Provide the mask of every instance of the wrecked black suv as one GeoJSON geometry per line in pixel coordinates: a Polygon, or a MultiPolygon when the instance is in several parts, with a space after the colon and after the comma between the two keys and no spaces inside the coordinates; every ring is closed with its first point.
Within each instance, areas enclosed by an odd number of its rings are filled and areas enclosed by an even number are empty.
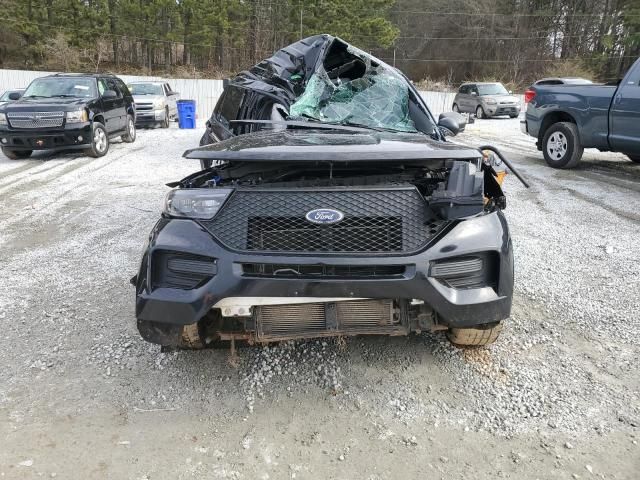
{"type": "Polygon", "coordinates": [[[185,158],[201,160],[203,169],[171,185],[164,212],[151,233],[137,276],[132,279],[136,289],[136,313],[139,332],[146,340],[166,346],[200,348],[221,340],[259,342],[302,338],[372,334],[401,335],[428,330],[444,330],[455,344],[483,345],[494,341],[510,312],[513,289],[513,262],[511,238],[503,212],[505,200],[494,169],[479,150],[448,143],[444,136],[459,131],[459,116],[443,116],[438,124],[411,83],[395,69],[330,35],[319,35],[294,43],[229,81],[208,123],[201,147],[185,152],[185,158]]]}

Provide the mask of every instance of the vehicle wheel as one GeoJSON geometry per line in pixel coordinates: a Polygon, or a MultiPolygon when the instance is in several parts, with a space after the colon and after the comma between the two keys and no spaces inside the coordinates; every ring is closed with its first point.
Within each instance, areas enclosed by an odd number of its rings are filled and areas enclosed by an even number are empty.
{"type": "Polygon", "coordinates": [[[556,168],[560,168],[567,169],[575,167],[579,162],[582,156],[584,149],[580,142],[576,125],[569,122],[559,122],[550,126],[545,133],[542,144],[544,157],[549,166],[556,168]]]}
{"type": "Polygon", "coordinates": [[[486,117],[485,113],[482,107],[483,106],[478,106],[476,110],[476,117],[480,119],[485,119],[486,117]]]}
{"type": "Polygon", "coordinates": [[[32,152],[31,150],[13,150],[2,147],[2,153],[8,158],[12,160],[25,159],[31,156],[32,152]]]}
{"type": "Polygon", "coordinates": [[[135,122],[132,116],[130,114],[127,119],[126,133],[121,136],[122,141],[128,143],[133,143],[136,138],[136,131],[135,122]]]}
{"type": "Polygon", "coordinates": [[[108,152],[109,148],[109,140],[107,132],[103,124],[95,122],[93,125],[92,134],[92,142],[90,147],[84,150],[85,154],[92,157],[96,158],[104,156],[108,152]]]}
{"type": "Polygon", "coordinates": [[[640,163],[640,155],[636,155],[626,154],[626,155],[632,162],[636,163],[640,163]]]}
{"type": "Polygon", "coordinates": [[[161,125],[163,129],[164,128],[169,128],[170,126],[170,121],[168,108],[165,108],[165,116],[164,120],[161,125]]]}
{"type": "Polygon", "coordinates": [[[499,335],[502,329],[502,322],[488,324],[475,326],[471,328],[450,328],[447,332],[447,336],[450,342],[455,345],[466,346],[478,346],[487,345],[495,342],[499,335]]]}
{"type": "Polygon", "coordinates": [[[452,111],[458,113],[460,112],[458,105],[454,103],[452,107],[452,111]]]}

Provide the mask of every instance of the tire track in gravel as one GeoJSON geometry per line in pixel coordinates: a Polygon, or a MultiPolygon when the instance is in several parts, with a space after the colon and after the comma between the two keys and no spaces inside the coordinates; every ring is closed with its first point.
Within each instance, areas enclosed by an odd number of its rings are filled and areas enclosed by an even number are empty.
{"type": "Polygon", "coordinates": [[[31,175],[38,175],[54,169],[65,165],[64,161],[59,161],[50,165],[46,164],[50,161],[48,159],[47,161],[39,162],[34,165],[29,165],[29,168],[25,168],[19,169],[20,171],[14,173],[10,173],[3,176],[0,176],[0,180],[7,180],[0,183],[0,189],[11,185],[26,179],[30,178],[31,175]],[[21,173],[26,173],[18,178],[10,178],[21,173]],[[46,167],[35,171],[31,171],[40,166],[44,166],[46,167]]]}
{"type": "MultiPolygon", "coordinates": [[[[50,168],[36,173],[42,173],[53,169],[59,166],[65,167],[54,175],[41,180],[35,179],[17,184],[12,184],[3,190],[3,186],[0,184],[0,193],[5,198],[9,198],[28,189],[40,188],[60,179],[66,175],[82,168],[93,164],[98,161],[104,160],[108,157],[99,157],[101,158],[86,159],[82,158],[72,159],[74,163],[70,165],[65,163],[62,163],[50,168]]],[[[96,171],[109,165],[116,161],[126,157],[133,153],[137,153],[144,149],[146,145],[141,145],[140,147],[128,149],[120,155],[112,155],[108,161],[101,162],[100,166],[88,172],[89,173],[96,171]]],[[[24,177],[19,180],[26,180],[24,177]]]]}
{"type": "Polygon", "coordinates": [[[23,165],[5,171],[0,174],[0,180],[15,175],[24,171],[32,169],[37,167],[43,164],[43,162],[35,160],[29,160],[23,165]]]}

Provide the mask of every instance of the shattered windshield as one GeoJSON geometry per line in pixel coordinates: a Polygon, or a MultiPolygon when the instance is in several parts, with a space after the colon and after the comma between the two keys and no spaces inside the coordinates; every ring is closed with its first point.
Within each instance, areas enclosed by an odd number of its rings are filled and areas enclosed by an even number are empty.
{"type": "Polygon", "coordinates": [[[345,125],[354,124],[372,128],[378,128],[406,132],[417,132],[414,124],[409,115],[409,91],[407,81],[390,68],[380,65],[373,65],[368,55],[349,45],[344,53],[341,63],[335,66],[325,64],[311,76],[302,95],[290,106],[289,119],[310,118],[326,123],[333,123],[345,125]]]}

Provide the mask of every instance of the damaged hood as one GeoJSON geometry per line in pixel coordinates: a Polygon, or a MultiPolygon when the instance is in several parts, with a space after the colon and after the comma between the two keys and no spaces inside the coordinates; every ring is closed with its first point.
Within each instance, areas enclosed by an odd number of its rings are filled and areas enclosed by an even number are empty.
{"type": "Polygon", "coordinates": [[[482,156],[478,150],[450,143],[433,140],[423,134],[415,133],[396,133],[369,131],[359,133],[306,129],[298,130],[265,130],[231,138],[221,142],[186,151],[183,157],[192,159],[228,161],[295,162],[370,162],[374,161],[397,162],[456,159],[476,159],[482,156]]]}

